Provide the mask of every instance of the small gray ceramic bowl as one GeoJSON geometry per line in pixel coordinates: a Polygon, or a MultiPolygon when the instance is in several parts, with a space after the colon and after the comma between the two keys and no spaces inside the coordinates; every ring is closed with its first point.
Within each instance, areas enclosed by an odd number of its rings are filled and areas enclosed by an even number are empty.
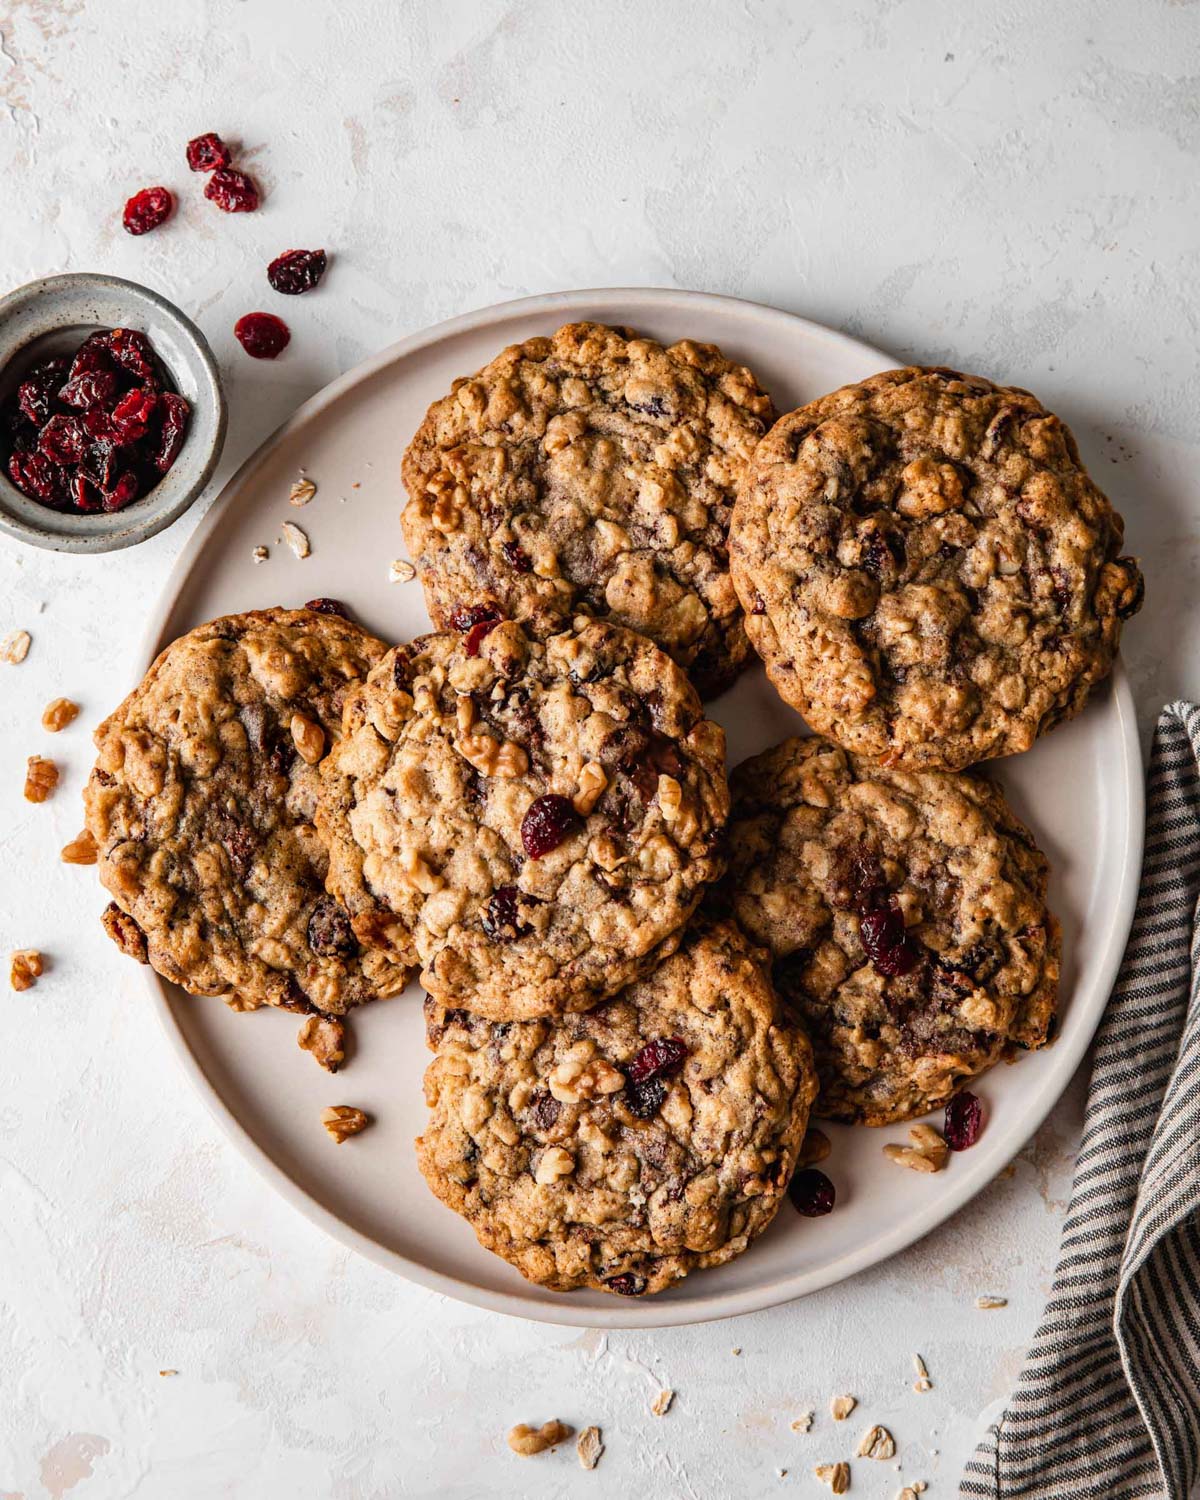
{"type": "Polygon", "coordinates": [[[187,435],[174,465],[152,489],[119,512],[106,515],[56,512],[23,495],[0,470],[0,531],[36,546],[73,553],[98,553],[124,548],[151,537],[174,522],[202,492],[217,466],[225,438],[227,411],[216,362],[204,335],[177,307],[152,290],[127,280],[96,273],[73,273],[33,281],[0,299],[0,402],[14,390],[30,366],[47,357],[73,352],[88,334],[100,328],[130,328],[146,333],[176,388],[192,405],[187,435]]]}

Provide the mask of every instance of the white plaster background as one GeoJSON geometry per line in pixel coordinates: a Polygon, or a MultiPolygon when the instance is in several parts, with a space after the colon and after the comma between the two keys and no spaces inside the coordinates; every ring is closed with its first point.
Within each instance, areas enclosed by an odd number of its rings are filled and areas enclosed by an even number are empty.
{"type": "MultiPolygon", "coordinates": [[[[0,291],[55,270],[102,268],[159,286],[201,322],[223,363],[233,412],[224,476],[302,399],[379,346],[445,316],[529,291],[652,283],[734,293],[804,313],[915,359],[946,362],[1033,387],[1074,425],[1087,457],[1124,512],[1149,577],[1149,610],[1127,633],[1127,651],[1144,725],[1167,696],[1200,689],[1196,655],[1200,433],[1197,275],[1200,259],[1200,5],[1159,0],[889,0],[608,3],[300,3],[296,0],[0,0],[0,291]],[[319,243],[337,257],[320,294],[287,305],[294,345],[276,365],[252,364],[233,343],[234,318],[263,302],[262,264],[283,247],[319,243]],[[181,160],[185,139],[210,127],[235,140],[268,194],[258,215],[216,214],[181,160]],[[121,232],[119,210],[129,191],[162,180],[182,194],[175,221],[140,241],[121,232]]],[[[79,826],[78,793],[90,759],[86,731],[124,685],[147,606],[201,510],[131,553],[75,561],[0,542],[0,628],[29,627],[35,646],[21,668],[0,667],[0,952],[33,943],[52,956],[52,971],[27,995],[0,994],[0,1500],[380,1499],[385,1496],[822,1494],[811,1466],[846,1453],[859,1431],[834,1430],[827,1398],[848,1390],[898,1437],[904,1473],[859,1461],[852,1493],[890,1498],[904,1478],[925,1477],[930,1500],[949,1496],[983,1417],[1007,1391],[1049,1284],[1082,1109],[1080,1079],[1017,1164],[954,1221],[891,1263],[805,1301],[739,1321],[653,1334],[574,1333],[486,1316],[408,1286],[343,1251],[262,1188],[190,1094],[98,926],[95,888],[56,853],[79,826]],[[503,1446],[511,1422],[552,1417],[603,1425],[608,1449],[598,1471],[582,1473],[570,1448],[521,1465],[503,1446]],[[85,718],[52,746],[69,769],[59,795],[39,809],[20,800],[24,757],[50,745],[35,725],[43,703],[59,692],[82,700],[85,718]],[[923,1351],[936,1388],[913,1395],[910,1355],[923,1351]],[[660,1385],[680,1393],[664,1420],[647,1411],[660,1385]],[[793,1435],[789,1420],[810,1405],[818,1414],[811,1436],[793,1435]],[[1007,1294],[1006,1311],[975,1311],[978,1292],[1007,1294]]]]}

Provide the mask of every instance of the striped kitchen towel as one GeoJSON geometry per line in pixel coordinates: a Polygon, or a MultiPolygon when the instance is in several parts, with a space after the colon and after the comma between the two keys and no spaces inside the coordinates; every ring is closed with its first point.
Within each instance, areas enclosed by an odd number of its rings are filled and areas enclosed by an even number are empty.
{"type": "Polygon", "coordinates": [[[1197,904],[1200,884],[1200,706],[1178,702],[1165,708],[1158,723],[1148,781],[1148,815],[1142,880],[1129,945],[1097,1038],[1083,1134],[1052,1292],[1009,1405],[967,1466],[959,1493],[965,1497],[1034,1497],[1038,1500],[1128,1500],[1149,1496],[1186,1500],[1200,1475],[1200,1000],[1197,904]]]}

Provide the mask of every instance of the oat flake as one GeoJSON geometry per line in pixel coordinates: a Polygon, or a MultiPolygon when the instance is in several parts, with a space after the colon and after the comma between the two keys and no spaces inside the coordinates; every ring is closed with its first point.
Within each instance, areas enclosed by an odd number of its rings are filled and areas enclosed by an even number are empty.
{"type": "Polygon", "coordinates": [[[24,660],[28,653],[31,643],[31,636],[27,630],[17,629],[10,632],[0,640],[0,661],[10,664],[18,664],[24,660]]]}
{"type": "Polygon", "coordinates": [[[416,571],[412,563],[402,559],[395,559],[390,563],[388,577],[390,583],[405,582],[412,581],[416,575],[416,571]]]}
{"type": "Polygon", "coordinates": [[[976,1298],[976,1308],[983,1310],[987,1310],[1003,1308],[1008,1305],[1008,1298],[988,1295],[984,1295],[976,1298]]]}
{"type": "Polygon", "coordinates": [[[283,539],[291,549],[296,557],[302,560],[308,557],[312,550],[306,533],[298,526],[289,522],[284,522],[281,527],[283,539]]]}
{"type": "Polygon", "coordinates": [[[848,1417],[857,1405],[857,1399],[852,1395],[844,1394],[832,1397],[830,1404],[830,1411],[835,1421],[841,1421],[848,1417]]]}
{"type": "Polygon", "coordinates": [[[587,1470],[595,1469],[604,1450],[604,1445],[601,1439],[601,1430],[596,1426],[588,1426],[579,1433],[576,1446],[580,1465],[587,1470]]]}
{"type": "Polygon", "coordinates": [[[662,1417],[669,1411],[675,1395],[674,1390],[665,1389],[660,1391],[651,1404],[650,1409],[653,1415],[657,1417],[662,1417]]]}
{"type": "Polygon", "coordinates": [[[289,504],[295,507],[301,507],[308,504],[313,498],[317,491],[317,485],[306,477],[293,482],[289,492],[289,504]]]}

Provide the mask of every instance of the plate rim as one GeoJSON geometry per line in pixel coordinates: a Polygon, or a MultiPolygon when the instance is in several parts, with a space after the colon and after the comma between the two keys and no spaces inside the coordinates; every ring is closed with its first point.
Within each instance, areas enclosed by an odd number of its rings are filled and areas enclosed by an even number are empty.
{"type": "MultiPolygon", "coordinates": [[[[1062,1037],[1054,1048],[1055,1068],[1028,1106],[1020,1124],[988,1177],[966,1172],[929,1204],[894,1228],[820,1267],[781,1277],[754,1287],[682,1303],[661,1299],[575,1311],[564,1294],[561,1307],[529,1300],[521,1291],[494,1291],[414,1261],[349,1224],[300,1185],[256,1140],[216,1089],[178,1022],[164,981],[150,968],[135,976],[149,996],[172,1053],[211,1115],[238,1153],[279,1196],[336,1241],[413,1284],[480,1309],[552,1326],[639,1329],[692,1325],[762,1311],[838,1283],[905,1250],[960,1211],[1022,1150],[1064,1093],[1091,1044],[1118,972],[1132,923],[1140,877],[1144,837],[1144,781],[1141,745],[1132,692],[1123,662],[1118,658],[1106,691],[1116,716],[1123,762],[1127,821],[1118,892],[1093,991],[1106,997],[1070,1039],[1062,1037]]],[[[666,305],[734,309],[763,321],[798,326],[810,337],[853,349],[875,362],[892,358],[875,346],[795,313],[731,295],[670,288],[592,288],[537,294],[480,307],[409,334],[352,367],[309,397],[238,466],[183,547],[164,580],[136,650],[134,683],[159,651],[164,627],[188,578],[235,497],[288,438],[356,386],[393,363],[453,336],[482,329],[521,315],[569,313],[583,304],[652,312],[666,305]]]]}

